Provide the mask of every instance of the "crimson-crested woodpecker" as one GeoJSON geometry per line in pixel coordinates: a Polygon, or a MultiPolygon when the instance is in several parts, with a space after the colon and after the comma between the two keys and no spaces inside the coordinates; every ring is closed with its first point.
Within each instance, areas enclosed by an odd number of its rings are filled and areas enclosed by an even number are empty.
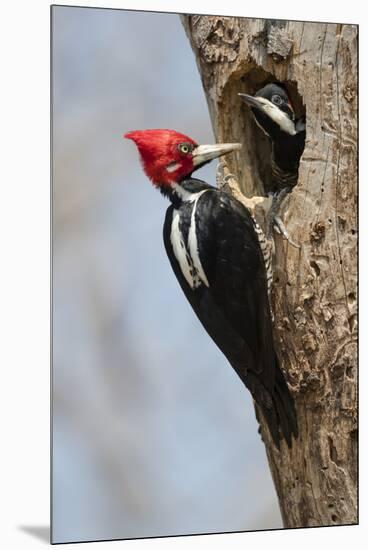
{"type": "Polygon", "coordinates": [[[189,137],[172,130],[161,129],[128,132],[125,137],[134,141],[139,151],[144,171],[153,183],[171,202],[166,214],[163,233],[165,247],[173,270],[183,291],[203,326],[225,356],[250,392],[263,413],[276,446],[280,446],[280,437],[284,436],[290,447],[292,442],[292,433],[297,438],[298,431],[294,403],[279,365],[273,342],[271,314],[268,298],[265,266],[253,220],[247,208],[232,196],[207,184],[203,181],[190,177],[193,172],[213,159],[241,148],[240,144],[199,145],[189,137]]]}
{"type": "Polygon", "coordinates": [[[285,197],[297,183],[299,164],[304,148],[306,133],[305,117],[296,120],[293,105],[286,89],[282,83],[270,83],[258,90],[255,96],[239,93],[242,100],[251,108],[254,119],[258,126],[268,137],[271,143],[271,176],[272,180],[268,186],[270,190],[275,192],[273,203],[270,213],[271,218],[277,217],[278,210],[285,197]]]}

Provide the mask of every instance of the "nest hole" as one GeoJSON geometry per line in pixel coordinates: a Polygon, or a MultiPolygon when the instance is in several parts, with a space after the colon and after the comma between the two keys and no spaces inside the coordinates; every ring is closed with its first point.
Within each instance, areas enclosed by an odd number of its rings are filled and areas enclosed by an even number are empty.
{"type": "MultiPolygon", "coordinates": [[[[254,120],[250,109],[238,96],[239,92],[253,95],[260,89],[269,83],[278,81],[273,74],[265,71],[257,65],[242,74],[238,74],[227,82],[221,100],[224,109],[219,109],[220,127],[224,129],[220,137],[223,141],[234,142],[242,142],[243,148],[237,165],[230,165],[231,170],[237,174],[242,191],[249,197],[254,195],[267,196],[271,186],[271,146],[269,138],[263,133],[254,120]]],[[[303,99],[298,90],[297,81],[286,80],[281,82],[286,89],[293,105],[296,119],[306,115],[306,110],[303,99]]]]}

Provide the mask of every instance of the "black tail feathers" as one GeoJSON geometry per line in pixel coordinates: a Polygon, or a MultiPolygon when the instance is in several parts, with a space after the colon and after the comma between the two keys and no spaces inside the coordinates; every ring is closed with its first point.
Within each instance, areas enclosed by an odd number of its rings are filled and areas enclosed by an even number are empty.
{"type": "Polygon", "coordinates": [[[292,445],[292,436],[298,438],[298,428],[296,412],[294,402],[282,372],[278,365],[276,368],[274,390],[272,394],[272,403],[267,403],[263,400],[256,399],[259,407],[266,421],[274,442],[278,449],[280,449],[280,439],[284,437],[290,449],[292,445]]]}
{"type": "Polygon", "coordinates": [[[293,398],[288,388],[286,381],[280,368],[278,367],[276,371],[275,389],[273,397],[274,408],[275,408],[278,416],[280,428],[283,435],[290,449],[292,445],[292,434],[296,439],[298,436],[298,428],[296,412],[293,398]]]}

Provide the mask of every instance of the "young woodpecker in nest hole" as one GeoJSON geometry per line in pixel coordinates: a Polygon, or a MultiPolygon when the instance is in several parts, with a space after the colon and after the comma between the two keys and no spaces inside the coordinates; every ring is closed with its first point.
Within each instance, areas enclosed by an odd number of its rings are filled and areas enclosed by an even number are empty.
{"type": "Polygon", "coordinates": [[[125,137],[134,141],[139,151],[143,169],[152,182],[171,202],[166,214],[163,233],[165,247],[173,270],[185,295],[205,329],[226,357],[252,395],[263,414],[275,444],[279,448],[281,436],[291,445],[293,433],[296,438],[298,431],[294,403],[279,365],[273,342],[270,308],[268,298],[265,265],[252,218],[246,207],[233,197],[191,176],[193,172],[213,159],[239,149],[241,144],[199,145],[189,137],[171,130],[145,130],[128,132],[125,137]]]}
{"type": "Polygon", "coordinates": [[[254,96],[238,93],[242,100],[251,108],[254,119],[262,131],[267,135],[271,142],[271,172],[272,176],[271,187],[274,192],[273,203],[269,214],[268,235],[274,224],[278,227],[287,239],[293,244],[286,232],[282,222],[278,215],[278,211],[284,198],[297,183],[299,163],[304,147],[306,134],[304,116],[295,121],[295,115],[291,100],[285,88],[279,83],[270,83],[258,91],[254,96]]]}

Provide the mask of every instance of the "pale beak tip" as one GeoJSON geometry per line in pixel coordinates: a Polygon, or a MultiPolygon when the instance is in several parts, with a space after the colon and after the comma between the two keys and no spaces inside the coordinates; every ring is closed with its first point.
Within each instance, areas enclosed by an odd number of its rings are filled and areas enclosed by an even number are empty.
{"type": "Polygon", "coordinates": [[[240,143],[230,143],[229,146],[229,152],[241,150],[242,148],[242,144],[240,143]]]}

